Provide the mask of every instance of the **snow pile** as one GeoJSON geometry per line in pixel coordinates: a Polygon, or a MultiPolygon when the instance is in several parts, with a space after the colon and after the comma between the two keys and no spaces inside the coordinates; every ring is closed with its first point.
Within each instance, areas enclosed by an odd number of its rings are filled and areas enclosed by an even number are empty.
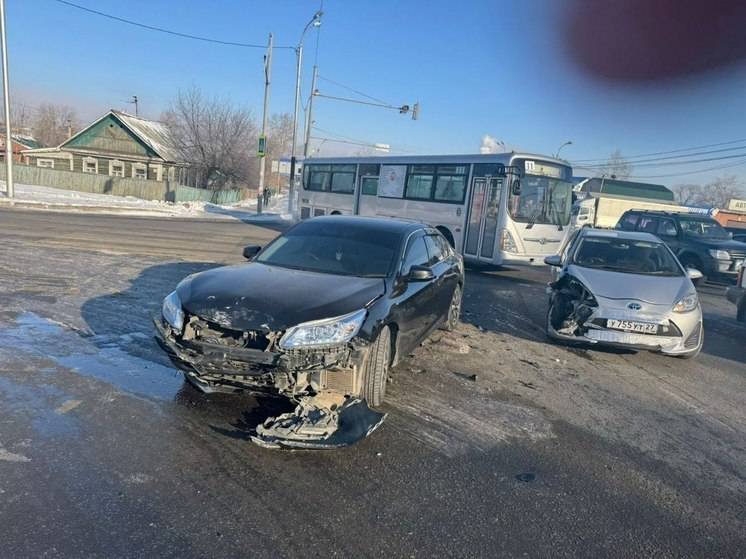
{"type": "MultiPolygon", "coordinates": [[[[256,215],[256,199],[245,200],[231,205],[218,205],[202,201],[194,201],[174,203],[157,200],[145,200],[129,196],[118,196],[66,190],[34,185],[15,184],[15,203],[47,209],[59,209],[93,211],[103,213],[126,213],[132,215],[146,215],[164,217],[185,217],[250,220],[289,219],[287,212],[287,195],[275,196],[261,216],[256,215]]],[[[0,193],[5,193],[6,189],[4,181],[0,181],[0,193]]],[[[5,194],[0,194],[0,203],[9,201],[5,194]]]]}

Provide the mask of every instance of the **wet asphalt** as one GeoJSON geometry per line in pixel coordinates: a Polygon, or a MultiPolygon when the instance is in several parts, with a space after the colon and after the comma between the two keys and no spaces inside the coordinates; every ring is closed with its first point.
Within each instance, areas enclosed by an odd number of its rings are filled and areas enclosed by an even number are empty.
{"type": "Polygon", "coordinates": [[[220,263],[240,261],[241,246],[271,240],[285,225],[0,210],[5,235],[0,250],[0,549],[0,557],[742,557],[746,545],[746,446],[744,333],[718,285],[702,288],[707,343],[701,357],[691,362],[651,355],[564,349],[546,343],[541,333],[545,308],[544,270],[471,270],[468,276],[462,327],[453,336],[440,333],[401,364],[389,389],[388,418],[380,429],[357,446],[334,452],[286,452],[260,449],[247,440],[254,426],[285,408],[284,403],[238,395],[202,395],[183,382],[153,342],[149,320],[179,278],[220,263]]]}

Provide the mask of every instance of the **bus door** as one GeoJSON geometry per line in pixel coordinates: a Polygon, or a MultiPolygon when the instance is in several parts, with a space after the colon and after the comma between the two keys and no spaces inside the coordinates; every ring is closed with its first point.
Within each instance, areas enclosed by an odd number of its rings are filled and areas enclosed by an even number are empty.
{"type": "Polygon", "coordinates": [[[376,176],[359,176],[359,181],[356,202],[355,214],[363,216],[373,216],[377,215],[378,203],[377,191],[379,178],[376,176]]]}
{"type": "Polygon", "coordinates": [[[501,196],[504,178],[499,177],[475,177],[472,182],[471,194],[465,244],[463,253],[481,261],[492,261],[497,234],[501,196]]]}

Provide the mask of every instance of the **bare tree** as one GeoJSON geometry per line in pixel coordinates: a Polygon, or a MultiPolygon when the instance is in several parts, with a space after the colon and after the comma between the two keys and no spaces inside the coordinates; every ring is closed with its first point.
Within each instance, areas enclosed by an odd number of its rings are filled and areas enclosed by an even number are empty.
{"type": "Polygon", "coordinates": [[[627,159],[624,158],[620,150],[616,149],[610,156],[609,160],[603,165],[603,173],[607,176],[623,180],[630,177],[632,170],[632,166],[627,159]]]}
{"type": "Polygon", "coordinates": [[[69,136],[69,128],[76,132],[80,127],[80,122],[74,109],[65,105],[59,105],[48,103],[42,103],[37,109],[31,120],[31,126],[34,137],[45,146],[57,146],[66,140],[69,136]]]}
{"type": "Polygon", "coordinates": [[[267,145],[266,149],[267,167],[270,171],[269,174],[268,185],[273,188],[282,184],[282,178],[278,173],[271,173],[271,161],[278,161],[283,158],[290,158],[291,154],[292,142],[293,122],[292,115],[288,113],[273,114],[270,118],[267,136],[267,145]]]}
{"type": "Polygon", "coordinates": [[[677,185],[672,188],[676,201],[680,204],[689,206],[697,204],[702,191],[702,185],[692,184],[680,184],[682,185],[677,185]]]}
{"type": "Polygon", "coordinates": [[[704,185],[689,184],[685,184],[674,187],[676,198],[678,202],[684,205],[691,205],[718,208],[727,208],[730,199],[744,197],[744,191],[743,184],[739,182],[736,176],[729,175],[716,178],[712,181],[704,185]]]}
{"type": "Polygon", "coordinates": [[[256,153],[257,125],[250,110],[235,106],[224,100],[206,98],[199,89],[193,87],[186,91],[180,92],[169,108],[162,116],[162,120],[169,126],[175,147],[180,154],[184,162],[189,163],[199,176],[198,185],[213,189],[231,187],[248,187],[255,186],[257,163],[256,153]]]}

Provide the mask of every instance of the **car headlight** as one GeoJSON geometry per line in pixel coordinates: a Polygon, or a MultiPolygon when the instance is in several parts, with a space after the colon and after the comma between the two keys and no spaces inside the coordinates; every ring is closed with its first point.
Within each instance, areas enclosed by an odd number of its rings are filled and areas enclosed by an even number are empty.
{"type": "Polygon", "coordinates": [[[517,251],[517,247],[513,238],[510,232],[506,229],[502,229],[500,232],[500,249],[507,252],[516,253],[517,251]]]}
{"type": "Polygon", "coordinates": [[[718,260],[730,260],[731,256],[729,252],[725,250],[711,249],[707,252],[714,258],[718,260]]]}
{"type": "Polygon", "coordinates": [[[162,310],[162,316],[177,332],[181,332],[184,325],[184,313],[182,308],[180,299],[176,291],[172,291],[163,301],[162,310]]]}
{"type": "Polygon", "coordinates": [[[279,342],[280,347],[284,349],[292,349],[346,343],[356,335],[362,325],[367,313],[365,308],[346,315],[299,324],[287,330],[279,342]]]}
{"type": "Polygon", "coordinates": [[[690,293],[681,299],[674,305],[673,310],[675,312],[683,313],[692,311],[696,309],[698,305],[698,297],[696,293],[690,293]]]}

